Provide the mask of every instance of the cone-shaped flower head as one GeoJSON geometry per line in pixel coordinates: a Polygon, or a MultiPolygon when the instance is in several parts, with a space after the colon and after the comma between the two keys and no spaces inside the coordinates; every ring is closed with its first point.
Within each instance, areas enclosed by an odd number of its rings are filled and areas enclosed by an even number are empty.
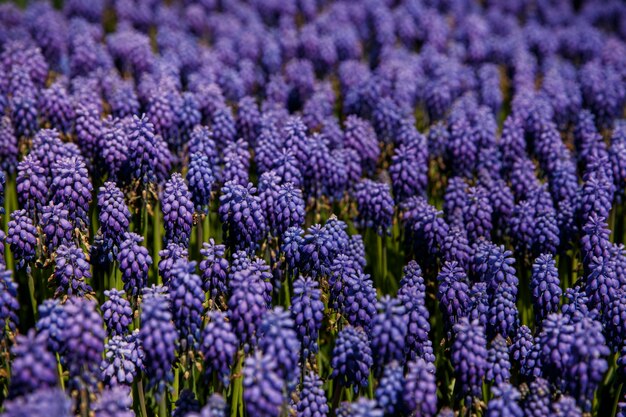
{"type": "Polygon", "coordinates": [[[143,240],[143,238],[134,233],[125,233],[117,258],[122,275],[122,280],[124,283],[124,289],[126,293],[134,297],[140,294],[142,290],[147,284],[148,273],[149,269],[152,264],[152,260],[146,248],[140,244],[143,240]]]}
{"type": "Polygon", "coordinates": [[[346,386],[353,385],[356,391],[360,387],[366,387],[368,384],[368,378],[373,362],[372,353],[369,340],[366,333],[360,328],[349,326],[341,330],[337,336],[333,352],[331,364],[333,371],[331,377],[336,381],[346,386]]]}
{"type": "Polygon", "coordinates": [[[144,289],[141,313],[141,324],[139,339],[144,351],[144,361],[145,371],[149,380],[148,389],[153,388],[158,398],[163,395],[166,387],[173,379],[173,365],[175,360],[178,335],[171,316],[169,299],[166,287],[153,287],[144,289]]]}
{"type": "Polygon", "coordinates": [[[205,371],[208,376],[215,371],[224,385],[228,385],[231,367],[238,349],[238,340],[225,313],[218,311],[212,311],[208,313],[209,322],[203,330],[202,335],[202,342],[200,348],[203,355],[205,366],[205,371]]]}

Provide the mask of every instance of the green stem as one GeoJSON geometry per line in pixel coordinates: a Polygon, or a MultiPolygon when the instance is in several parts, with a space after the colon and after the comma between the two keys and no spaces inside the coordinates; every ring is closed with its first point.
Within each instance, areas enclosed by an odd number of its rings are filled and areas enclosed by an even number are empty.
{"type": "Polygon", "coordinates": [[[167,410],[167,406],[166,393],[163,393],[160,400],[159,405],[159,417],[167,417],[168,415],[167,410]]]}
{"type": "Polygon", "coordinates": [[[57,368],[59,379],[59,381],[62,391],[65,391],[65,386],[62,367],[59,354],[57,352],[56,356],[57,362],[57,368]]]}
{"type": "Polygon", "coordinates": [[[36,320],[37,316],[37,302],[35,298],[35,287],[34,280],[32,274],[29,269],[28,274],[28,286],[30,299],[32,307],[33,315],[33,319],[36,320]]]}
{"type": "Polygon", "coordinates": [[[137,386],[138,390],[138,394],[140,406],[141,414],[142,417],[148,417],[147,410],[146,412],[145,397],[143,383],[143,377],[140,377],[138,381],[138,385],[137,386]]]}
{"type": "Polygon", "coordinates": [[[242,384],[243,380],[241,375],[240,375],[242,367],[244,354],[241,352],[238,353],[239,357],[234,370],[232,374],[234,379],[231,382],[231,417],[237,417],[239,409],[240,403],[240,397],[242,389],[243,389],[242,384]]]}
{"type": "Polygon", "coordinates": [[[623,386],[623,383],[620,383],[617,388],[612,410],[611,417],[616,417],[617,413],[618,405],[621,398],[621,394],[623,386]]]}

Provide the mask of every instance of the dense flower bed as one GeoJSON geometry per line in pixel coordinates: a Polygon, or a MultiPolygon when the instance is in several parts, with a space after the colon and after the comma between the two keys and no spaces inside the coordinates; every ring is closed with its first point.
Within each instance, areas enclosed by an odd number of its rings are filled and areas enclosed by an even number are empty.
{"type": "Polygon", "coordinates": [[[0,415],[8,417],[288,417],[539,417],[626,416],[623,384],[626,373],[626,5],[619,1],[510,0],[248,0],[159,1],[155,0],[70,0],[33,3],[22,9],[9,3],[0,6],[0,415]]]}

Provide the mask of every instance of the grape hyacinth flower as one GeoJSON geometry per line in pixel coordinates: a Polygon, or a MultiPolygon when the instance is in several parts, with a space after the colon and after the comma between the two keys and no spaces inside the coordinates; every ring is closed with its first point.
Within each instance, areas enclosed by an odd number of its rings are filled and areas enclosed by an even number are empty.
{"type": "MultiPolygon", "coordinates": [[[[342,303],[339,307],[339,311],[351,325],[361,327],[369,334],[376,312],[376,306],[377,300],[376,291],[369,275],[358,272],[345,276],[342,285],[342,303]]],[[[394,350],[394,355],[398,353],[394,350]]]]}
{"type": "Polygon", "coordinates": [[[360,387],[366,387],[368,384],[368,378],[373,362],[372,353],[369,340],[365,332],[360,328],[349,326],[341,330],[338,334],[333,351],[331,365],[333,370],[331,378],[345,386],[354,386],[355,392],[360,387]]]}
{"type": "Polygon", "coordinates": [[[11,215],[8,224],[8,231],[6,241],[9,245],[14,257],[17,262],[16,268],[21,269],[25,268],[30,269],[29,263],[35,260],[37,244],[37,230],[25,209],[14,211],[11,215]]]}
{"type": "Polygon", "coordinates": [[[129,389],[121,387],[116,387],[103,390],[99,397],[93,406],[93,410],[95,413],[95,417],[135,417],[135,414],[132,409],[132,404],[133,400],[129,389]]]}
{"type": "Polygon", "coordinates": [[[84,162],[80,157],[62,158],[51,165],[53,178],[50,190],[51,200],[56,204],[60,204],[68,210],[70,220],[79,228],[84,228],[89,225],[89,207],[92,197],[92,185],[84,162]]]}
{"type": "Polygon", "coordinates": [[[291,183],[285,183],[280,186],[276,199],[273,216],[274,224],[271,225],[273,235],[279,237],[283,235],[289,227],[302,227],[304,223],[305,213],[305,204],[303,199],[301,190],[297,188],[291,183]]]}
{"type": "Polygon", "coordinates": [[[0,271],[0,290],[2,290],[0,294],[0,341],[4,341],[6,336],[7,331],[14,332],[19,321],[18,316],[19,309],[18,294],[18,285],[13,280],[11,271],[3,268],[0,271]]]}
{"type": "Polygon", "coordinates": [[[98,205],[99,211],[98,218],[100,225],[100,231],[103,241],[103,245],[106,251],[110,253],[112,257],[109,261],[113,260],[117,253],[124,235],[128,230],[131,218],[131,214],[124,200],[124,195],[120,189],[112,182],[107,182],[98,190],[98,205]]]}
{"type": "Polygon", "coordinates": [[[511,376],[511,364],[509,358],[509,348],[505,339],[498,333],[491,342],[488,353],[488,361],[489,363],[486,375],[486,379],[493,382],[497,387],[503,383],[508,382],[511,376]]]}
{"type": "Polygon", "coordinates": [[[65,295],[70,296],[84,297],[93,291],[91,287],[86,281],[91,278],[90,266],[82,249],[73,245],[69,246],[61,245],[56,252],[55,261],[55,266],[53,275],[57,285],[57,289],[55,292],[55,296],[65,295]]]}
{"type": "Polygon", "coordinates": [[[296,404],[296,417],[326,417],[330,412],[325,393],[322,387],[322,381],[318,375],[312,371],[305,374],[303,381],[302,388],[299,394],[299,398],[296,404]]]}
{"type": "Polygon", "coordinates": [[[384,415],[383,410],[377,407],[376,401],[360,397],[356,402],[342,402],[336,413],[337,417],[383,417],[384,415]]]}
{"type": "Polygon", "coordinates": [[[469,289],[466,272],[454,261],[444,263],[437,278],[439,283],[437,296],[439,301],[439,306],[441,310],[448,329],[451,329],[458,322],[460,318],[469,316],[468,315],[471,302],[469,293],[469,289]]]}
{"type": "Polygon", "coordinates": [[[105,346],[105,354],[100,366],[102,380],[105,386],[112,387],[122,385],[131,386],[137,375],[143,368],[144,355],[142,346],[138,343],[138,334],[139,330],[135,330],[135,332],[127,336],[116,335],[109,339],[105,346]]]}
{"type": "Polygon", "coordinates": [[[302,358],[307,359],[309,355],[317,353],[318,348],[317,343],[318,336],[324,316],[324,304],[321,300],[322,293],[317,282],[311,278],[305,277],[300,277],[293,282],[293,295],[291,299],[290,311],[302,348],[302,358]]]}
{"type": "Polygon", "coordinates": [[[403,387],[403,397],[404,405],[411,415],[426,417],[433,417],[437,409],[437,391],[435,375],[435,369],[433,364],[419,358],[416,360],[408,363],[408,372],[405,378],[405,383],[403,387]]]}
{"type": "Polygon", "coordinates": [[[276,371],[281,379],[287,383],[287,389],[291,391],[299,379],[300,371],[300,367],[298,366],[301,348],[299,339],[295,329],[295,323],[291,318],[289,312],[280,307],[277,307],[265,313],[258,331],[259,335],[258,343],[258,347],[264,355],[275,358],[276,364],[276,371]]]}
{"type": "Polygon", "coordinates": [[[230,377],[230,368],[235,358],[238,347],[238,340],[225,313],[218,311],[209,311],[208,316],[209,321],[202,332],[202,336],[200,348],[204,358],[205,370],[207,377],[213,372],[217,373],[219,379],[226,387],[229,383],[230,377]]]}
{"type": "Polygon", "coordinates": [[[98,304],[92,300],[74,297],[70,297],[63,307],[63,312],[65,319],[62,331],[63,348],[62,355],[68,368],[72,383],[82,388],[93,387],[97,383],[99,374],[98,370],[104,348],[104,342],[106,335],[102,318],[96,309],[98,304]]]}
{"type": "Polygon", "coordinates": [[[60,353],[63,346],[62,331],[64,327],[66,317],[62,306],[59,300],[47,299],[38,307],[39,319],[36,324],[36,328],[38,332],[45,335],[47,339],[47,343],[49,350],[53,353],[60,353]]]}
{"type": "Polygon", "coordinates": [[[518,390],[508,383],[504,383],[493,387],[492,390],[494,394],[494,398],[487,404],[486,417],[523,417],[524,413],[518,402],[520,398],[520,394],[518,390]]]}
{"type": "Polygon", "coordinates": [[[227,182],[222,188],[220,197],[219,216],[223,226],[223,232],[227,245],[237,250],[245,250],[252,253],[256,248],[265,231],[265,220],[261,208],[258,196],[254,195],[256,190],[251,183],[246,186],[243,186],[234,182],[227,182]]]}
{"type": "Polygon", "coordinates": [[[489,200],[489,196],[487,190],[482,187],[469,187],[467,194],[467,200],[463,208],[463,220],[466,228],[469,241],[473,243],[481,238],[489,239],[492,228],[492,216],[493,210],[489,200]]]}
{"type": "Polygon", "coordinates": [[[394,204],[389,185],[384,183],[378,183],[368,179],[365,179],[355,186],[354,194],[358,207],[358,215],[356,221],[358,227],[365,228],[374,228],[377,233],[382,236],[388,233],[391,227],[392,219],[394,212],[394,204]]]}
{"type": "Polygon", "coordinates": [[[548,314],[557,312],[562,294],[558,272],[555,261],[551,254],[539,256],[535,261],[532,268],[530,288],[532,293],[536,324],[539,324],[548,314]]]}
{"type": "Polygon", "coordinates": [[[193,391],[186,389],[180,391],[179,397],[175,404],[175,408],[172,413],[172,417],[184,417],[191,413],[195,412],[199,412],[201,408],[200,404],[195,395],[193,391]]]}
{"type": "Polygon", "coordinates": [[[428,170],[427,153],[420,151],[418,144],[414,143],[402,144],[395,150],[389,170],[392,183],[394,197],[396,202],[401,202],[409,197],[417,195],[425,195],[427,183],[427,168],[428,170]]]}
{"type": "Polygon", "coordinates": [[[47,178],[46,171],[39,160],[33,154],[28,154],[19,162],[17,170],[16,187],[19,206],[24,209],[32,216],[41,209],[42,206],[46,203],[49,190],[49,181],[47,178]]]}
{"type": "Polygon", "coordinates": [[[61,245],[72,245],[73,241],[74,227],[69,218],[69,212],[60,204],[49,203],[51,204],[44,206],[41,212],[41,228],[44,235],[47,249],[50,255],[54,254],[61,245]]]}
{"type": "MultiPolygon", "coordinates": [[[[267,299],[272,289],[271,283],[265,281],[259,271],[254,270],[250,266],[240,271],[235,272],[229,281],[229,293],[228,306],[230,314],[231,323],[240,343],[245,347],[249,347],[255,344],[256,338],[256,332],[260,325],[264,314],[269,308],[267,299]]],[[[231,269],[235,266],[233,262],[231,269]]]]}
{"type": "Polygon", "coordinates": [[[407,325],[405,317],[406,312],[405,307],[398,299],[385,296],[377,303],[378,313],[374,316],[371,324],[372,348],[374,360],[379,368],[393,361],[400,361],[404,358],[405,342],[407,330],[407,325]]]}
{"type": "Polygon", "coordinates": [[[243,371],[243,397],[247,413],[260,417],[273,417],[281,414],[282,409],[286,406],[286,399],[283,394],[284,388],[284,382],[278,372],[278,365],[275,359],[269,355],[264,355],[260,351],[246,358],[243,371]]]}
{"type": "Polygon", "coordinates": [[[167,244],[166,248],[159,251],[159,255],[160,259],[158,265],[159,274],[163,281],[163,285],[169,286],[174,271],[173,268],[176,262],[180,260],[187,260],[189,256],[187,248],[180,245],[177,243],[171,242],[167,244]]]}
{"type": "Polygon", "coordinates": [[[546,415],[550,415],[551,395],[549,382],[542,378],[538,378],[531,382],[529,388],[530,392],[526,396],[523,401],[524,415],[528,415],[530,417],[541,417],[546,415]]]}
{"type": "Polygon", "coordinates": [[[396,362],[392,362],[385,367],[374,395],[377,404],[387,415],[392,415],[402,409],[402,395],[405,384],[405,381],[402,367],[396,362]]]}
{"type": "Polygon", "coordinates": [[[166,288],[154,286],[143,291],[143,297],[141,313],[141,326],[139,334],[139,339],[144,351],[144,364],[146,374],[149,380],[148,389],[154,388],[158,399],[164,394],[165,388],[173,379],[172,367],[175,360],[176,348],[178,341],[178,336],[172,318],[169,299],[166,288]]]}
{"type": "Polygon", "coordinates": [[[208,156],[198,152],[191,154],[186,179],[189,186],[189,190],[191,194],[191,198],[195,206],[197,212],[207,214],[208,212],[208,206],[210,202],[212,189],[216,180],[208,156]]]}
{"type": "Polygon", "coordinates": [[[5,402],[4,407],[4,415],[8,417],[71,417],[73,413],[73,402],[67,394],[59,388],[44,388],[27,395],[5,402]],[[45,411],[42,409],[42,404],[46,404],[45,411]]]}
{"type": "Polygon", "coordinates": [[[203,308],[205,297],[200,276],[195,273],[196,262],[190,262],[185,259],[180,259],[175,262],[172,268],[171,275],[171,281],[168,286],[170,303],[173,320],[179,334],[180,347],[182,352],[196,348],[199,342],[202,324],[203,308]]]}
{"type": "Polygon", "coordinates": [[[128,333],[128,327],[132,321],[133,313],[130,302],[124,298],[125,292],[122,290],[118,290],[114,288],[104,291],[104,295],[108,298],[102,305],[102,314],[109,336],[124,335],[128,333]]]}
{"type": "Polygon", "coordinates": [[[212,237],[208,242],[203,242],[203,248],[199,251],[203,258],[199,265],[199,268],[203,282],[203,287],[204,291],[209,293],[210,299],[217,300],[219,296],[225,296],[227,293],[227,278],[229,267],[229,263],[225,256],[225,245],[217,245],[212,237]]]}
{"type": "Polygon", "coordinates": [[[165,243],[172,242],[177,243],[184,247],[188,246],[190,238],[193,221],[194,206],[191,200],[191,195],[183,178],[179,173],[175,173],[165,184],[165,188],[161,197],[161,207],[163,215],[165,234],[165,243]]]}
{"type": "Polygon", "coordinates": [[[455,337],[452,347],[452,363],[458,380],[460,384],[461,391],[467,398],[467,404],[471,404],[473,397],[481,397],[482,383],[488,368],[488,353],[484,327],[475,320],[471,322],[466,318],[462,318],[454,328],[455,337]]]}
{"type": "Polygon", "coordinates": [[[140,245],[144,238],[134,233],[125,233],[117,258],[122,275],[122,280],[124,284],[124,289],[126,293],[133,297],[138,296],[147,283],[148,273],[149,269],[152,264],[152,259],[145,247],[140,245]]]}
{"type": "Polygon", "coordinates": [[[15,343],[11,349],[11,353],[14,359],[11,364],[11,378],[9,386],[9,398],[15,398],[30,394],[40,389],[53,388],[57,385],[58,377],[56,359],[52,353],[47,350],[46,339],[46,335],[41,333],[37,334],[35,330],[31,328],[26,335],[17,335],[15,343]]]}
{"type": "MultiPolygon", "coordinates": [[[[298,255],[300,259],[299,268],[302,272],[315,277],[328,275],[330,264],[330,259],[334,243],[328,231],[318,224],[314,224],[308,229],[302,240],[298,250],[298,255]]],[[[298,228],[291,228],[286,231],[294,230],[298,228]]]]}

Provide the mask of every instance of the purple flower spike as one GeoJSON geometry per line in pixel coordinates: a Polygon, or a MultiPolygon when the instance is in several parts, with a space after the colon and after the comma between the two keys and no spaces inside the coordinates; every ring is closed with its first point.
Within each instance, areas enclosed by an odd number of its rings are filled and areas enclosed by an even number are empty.
{"type": "Polygon", "coordinates": [[[362,329],[349,326],[341,330],[337,336],[333,352],[331,365],[333,370],[331,378],[345,386],[349,386],[353,385],[355,390],[368,385],[368,377],[373,364],[372,353],[367,335],[362,329]]]}
{"type": "Polygon", "coordinates": [[[520,394],[518,390],[508,383],[506,383],[493,387],[494,398],[487,404],[486,417],[523,417],[524,413],[518,402],[520,398],[520,394]]]}
{"type": "Polygon", "coordinates": [[[63,307],[63,312],[65,320],[62,330],[62,339],[64,344],[62,354],[67,365],[72,383],[79,387],[94,387],[98,380],[99,367],[103,351],[106,334],[103,321],[96,309],[97,305],[95,301],[83,298],[71,297],[63,307]]]}
{"type": "Polygon", "coordinates": [[[74,228],[69,218],[69,212],[60,204],[51,203],[43,208],[41,214],[41,227],[45,238],[47,251],[50,255],[54,254],[61,245],[71,245],[73,242],[74,228]]]}
{"type": "Polygon", "coordinates": [[[89,220],[88,216],[92,195],[92,188],[87,169],[81,158],[76,157],[61,159],[61,160],[52,164],[52,168],[53,180],[51,186],[51,191],[52,201],[56,204],[60,204],[68,210],[70,220],[78,227],[82,228],[89,225],[89,220]]]}
{"type": "Polygon", "coordinates": [[[194,206],[191,200],[191,195],[183,178],[179,173],[176,173],[166,182],[164,191],[161,198],[162,209],[164,221],[165,237],[165,241],[179,244],[184,247],[188,246],[193,224],[193,220],[194,206]]]}
{"type": "Polygon", "coordinates": [[[395,150],[389,170],[392,182],[394,198],[396,202],[400,203],[409,197],[417,195],[425,196],[427,184],[428,156],[423,147],[420,149],[419,143],[410,143],[406,144],[402,144],[395,150]]]}
{"type": "Polygon", "coordinates": [[[408,363],[408,373],[405,379],[406,381],[403,388],[403,397],[404,405],[411,415],[423,417],[433,417],[437,409],[437,401],[435,372],[435,368],[433,364],[419,358],[416,360],[408,363]]]}
{"type": "Polygon", "coordinates": [[[46,202],[48,194],[48,180],[46,176],[46,171],[39,160],[35,156],[28,154],[18,165],[18,172],[16,182],[16,187],[19,204],[32,215],[39,211],[46,202]]]}
{"type": "Polygon", "coordinates": [[[100,230],[103,240],[103,245],[106,250],[110,252],[112,256],[116,256],[124,235],[128,230],[131,218],[131,214],[125,202],[123,192],[112,182],[107,182],[99,190],[98,195],[98,199],[100,230]]]}
{"type": "Polygon", "coordinates": [[[110,338],[105,346],[105,355],[100,365],[102,382],[109,387],[119,386],[131,386],[136,378],[137,374],[143,369],[144,352],[138,340],[139,329],[134,331],[136,332],[126,336],[117,335],[110,338]]]}
{"type": "Polygon", "coordinates": [[[104,291],[104,295],[107,297],[107,301],[104,302],[102,306],[102,315],[108,331],[109,336],[124,335],[128,333],[128,327],[132,321],[133,315],[133,311],[130,302],[124,298],[125,292],[114,288],[109,290],[104,291]]]}
{"type": "Polygon", "coordinates": [[[14,358],[11,365],[11,378],[9,388],[9,398],[15,398],[30,394],[40,389],[51,388],[56,387],[58,380],[58,375],[56,359],[52,353],[47,350],[46,345],[46,336],[43,334],[37,334],[33,328],[25,335],[18,335],[11,351],[14,358]]]}
{"type": "Polygon", "coordinates": [[[228,245],[236,250],[246,250],[251,253],[255,251],[258,244],[265,232],[265,220],[260,206],[259,197],[255,195],[256,189],[250,184],[243,186],[233,182],[228,182],[222,187],[220,199],[219,216],[223,224],[223,234],[228,245]]]}
{"type": "Polygon", "coordinates": [[[246,411],[251,415],[262,417],[273,417],[280,414],[282,409],[286,406],[286,399],[283,394],[284,388],[284,382],[279,375],[277,363],[273,356],[263,354],[259,351],[246,358],[243,371],[243,398],[246,405],[246,411]]]}
{"type": "Polygon", "coordinates": [[[176,243],[170,242],[163,250],[159,251],[159,255],[160,259],[158,264],[159,274],[162,277],[164,285],[169,286],[173,272],[173,267],[176,262],[181,259],[186,260],[189,256],[187,249],[176,243]]]}
{"type": "Polygon", "coordinates": [[[186,178],[189,185],[189,190],[191,193],[191,197],[197,211],[207,214],[215,179],[209,158],[201,152],[191,154],[190,158],[189,167],[186,178]]]}
{"type": "Polygon", "coordinates": [[[67,394],[59,388],[43,388],[25,396],[20,397],[10,401],[6,401],[4,405],[4,414],[8,417],[21,417],[25,416],[34,417],[70,417],[73,412],[73,402],[67,394]],[[42,404],[46,404],[45,411],[42,411],[42,404]]]}
{"type": "Polygon", "coordinates": [[[0,117],[0,158],[3,162],[0,162],[0,170],[9,173],[13,173],[18,165],[18,141],[14,133],[10,118],[6,116],[0,117]]]}
{"type": "Polygon", "coordinates": [[[453,261],[444,264],[437,278],[439,285],[437,294],[440,308],[446,322],[446,328],[451,329],[463,317],[468,317],[471,302],[470,297],[470,292],[466,273],[457,262],[453,261]]]}
{"type": "Polygon", "coordinates": [[[63,342],[62,337],[62,329],[63,329],[66,317],[62,306],[59,300],[47,299],[38,307],[39,319],[36,324],[36,328],[38,332],[45,335],[47,339],[47,344],[50,351],[54,353],[60,353],[61,351],[63,342]]]}
{"type": "Polygon", "coordinates": [[[26,210],[15,210],[11,215],[11,219],[8,224],[7,242],[10,246],[11,251],[17,262],[17,269],[21,269],[28,266],[28,264],[34,260],[36,255],[37,241],[37,230],[26,210]]]}
{"type": "Polygon", "coordinates": [[[299,277],[293,284],[293,293],[290,310],[302,348],[302,358],[306,359],[311,354],[316,353],[318,349],[317,340],[319,331],[321,327],[324,314],[324,304],[321,300],[321,291],[318,286],[317,282],[310,278],[304,277],[299,277]]]}
{"type": "Polygon", "coordinates": [[[147,283],[149,269],[152,264],[152,260],[146,248],[140,244],[144,239],[135,233],[125,233],[117,258],[122,275],[122,280],[124,283],[124,289],[126,293],[134,297],[138,296],[147,283]]]}
{"type": "Polygon", "coordinates": [[[297,226],[300,227],[304,225],[305,209],[305,205],[301,190],[290,183],[286,183],[280,186],[274,207],[273,219],[276,223],[272,226],[272,233],[276,236],[282,236],[288,228],[297,226]]]}
{"type": "Polygon", "coordinates": [[[303,380],[302,389],[299,394],[299,399],[296,405],[296,417],[326,417],[330,412],[325,393],[322,387],[322,381],[318,375],[311,371],[305,375],[303,380]]]}
{"type": "Polygon", "coordinates": [[[550,383],[546,380],[542,378],[538,378],[530,383],[530,390],[523,402],[524,414],[525,416],[534,417],[540,417],[550,415],[551,396],[550,387],[550,383]]]}
{"type": "Polygon", "coordinates": [[[351,274],[344,278],[342,289],[343,302],[339,309],[340,313],[345,316],[346,320],[352,325],[362,327],[369,333],[370,327],[376,314],[376,291],[370,276],[359,271],[355,273],[351,274]]]}
{"type": "Polygon", "coordinates": [[[93,406],[93,410],[97,417],[134,417],[135,415],[132,409],[132,404],[133,400],[131,394],[131,389],[120,387],[115,387],[113,388],[103,390],[98,399],[93,406]]]}
{"type": "Polygon", "coordinates": [[[224,258],[225,252],[225,246],[215,244],[215,241],[211,238],[208,243],[203,243],[203,248],[200,252],[204,259],[199,263],[199,268],[203,281],[203,289],[210,294],[210,298],[215,302],[219,296],[225,296],[227,292],[227,277],[229,266],[228,260],[224,258]]]}
{"type": "Polygon", "coordinates": [[[83,250],[73,245],[69,246],[61,245],[56,252],[54,273],[53,275],[58,287],[54,295],[58,297],[62,295],[84,297],[93,291],[91,287],[86,281],[91,279],[90,265],[83,250]]]}
{"type": "Polygon", "coordinates": [[[508,382],[511,376],[511,364],[509,358],[509,349],[506,340],[501,335],[497,334],[491,343],[488,353],[488,360],[489,364],[486,375],[486,379],[493,382],[497,387],[503,383],[508,382]]]}
{"type": "Polygon", "coordinates": [[[488,354],[484,328],[476,321],[470,323],[468,319],[464,318],[454,327],[455,339],[452,348],[452,362],[462,393],[467,396],[467,402],[469,405],[472,401],[472,397],[481,397],[482,383],[488,368],[488,354]]]}
{"type": "Polygon", "coordinates": [[[337,417],[384,417],[384,412],[380,409],[375,401],[364,398],[360,398],[354,402],[342,402],[336,412],[337,417]]]}
{"type": "Polygon", "coordinates": [[[374,228],[379,235],[384,235],[388,233],[391,227],[392,219],[394,212],[394,204],[389,185],[384,183],[378,183],[368,179],[364,179],[356,187],[354,193],[357,202],[359,214],[356,221],[360,228],[374,228]]]}
{"type": "Polygon", "coordinates": [[[146,374],[149,380],[148,389],[154,388],[158,399],[164,394],[166,387],[173,379],[173,373],[172,369],[176,356],[176,349],[178,338],[170,310],[169,298],[166,292],[167,288],[154,286],[144,290],[141,315],[141,325],[139,337],[145,356],[144,362],[146,374]]]}
{"type": "MultiPolygon", "coordinates": [[[[235,332],[241,344],[248,348],[256,343],[256,332],[260,325],[265,312],[269,309],[269,301],[271,301],[271,294],[272,288],[271,283],[267,281],[261,271],[252,267],[251,263],[245,268],[236,272],[230,277],[229,286],[229,290],[230,296],[228,302],[228,306],[230,313],[231,322],[235,332]]],[[[235,266],[233,262],[231,271],[235,266]]]]}
{"type": "Polygon", "coordinates": [[[230,369],[238,349],[238,340],[225,313],[218,311],[212,311],[208,313],[209,321],[202,333],[202,342],[200,348],[203,355],[207,377],[209,377],[211,373],[215,372],[226,387],[229,383],[230,379],[230,369]]]}
{"type": "Polygon", "coordinates": [[[375,392],[375,398],[378,406],[388,415],[392,415],[396,412],[400,412],[402,408],[402,395],[405,384],[405,380],[402,367],[396,362],[392,362],[385,367],[381,378],[375,392]]]}
{"type": "MultiPolygon", "coordinates": [[[[577,405],[575,399],[566,395],[562,395],[559,400],[552,404],[552,408],[555,417],[582,417],[583,414],[581,410],[577,405]]],[[[621,415],[618,412],[618,416],[623,416],[624,415],[623,406],[621,410],[621,415]]]]}
{"type": "Polygon", "coordinates": [[[531,281],[530,286],[533,298],[533,303],[536,323],[539,324],[548,314],[557,312],[562,294],[556,263],[552,255],[540,255],[535,261],[532,268],[531,281]]]}
{"type": "Polygon", "coordinates": [[[265,313],[258,331],[259,335],[258,344],[259,349],[266,355],[275,358],[277,366],[276,370],[281,379],[286,382],[288,391],[292,391],[296,385],[300,375],[300,369],[299,362],[301,345],[295,328],[295,324],[288,311],[286,311],[281,307],[277,307],[265,313]]]}
{"type": "Polygon", "coordinates": [[[405,342],[407,330],[407,324],[405,316],[406,312],[405,307],[398,299],[385,296],[377,304],[378,313],[374,317],[371,324],[372,348],[376,364],[380,367],[393,361],[400,361],[404,358],[405,342]]]}
{"type": "Polygon", "coordinates": [[[186,259],[180,259],[174,262],[171,272],[171,281],[168,287],[173,319],[179,334],[181,353],[196,348],[199,342],[204,308],[205,294],[202,287],[202,281],[199,275],[195,274],[196,262],[190,262],[186,259]]]}
{"type": "Polygon", "coordinates": [[[482,187],[469,187],[467,194],[467,201],[463,208],[463,218],[467,233],[470,242],[474,242],[481,238],[489,239],[491,234],[492,226],[492,214],[493,210],[489,200],[489,195],[487,190],[482,187]]]}

